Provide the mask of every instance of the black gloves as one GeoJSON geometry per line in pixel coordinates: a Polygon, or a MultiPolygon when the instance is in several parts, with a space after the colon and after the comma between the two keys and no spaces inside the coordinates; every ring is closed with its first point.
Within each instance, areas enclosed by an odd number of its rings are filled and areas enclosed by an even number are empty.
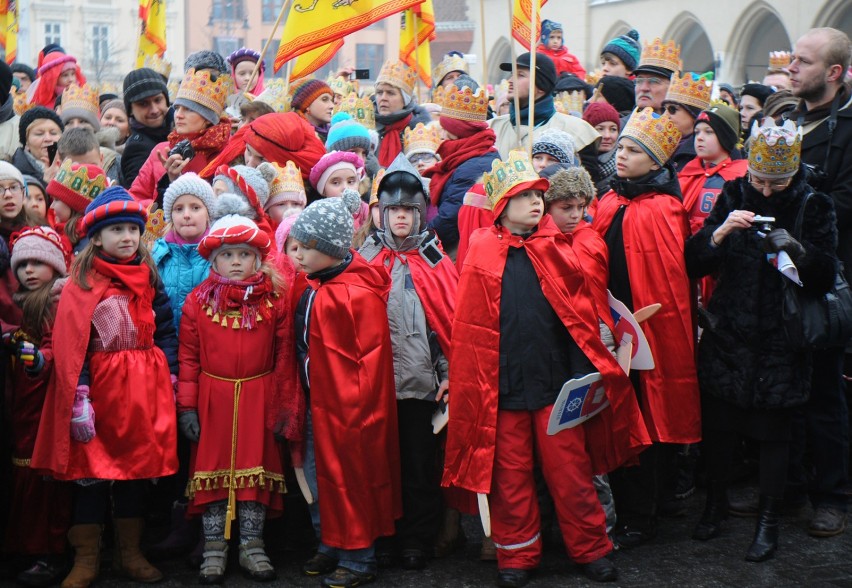
{"type": "Polygon", "coordinates": [[[769,253],[777,253],[781,251],[787,252],[793,262],[796,263],[805,255],[805,248],[795,239],[794,239],[786,229],[776,228],[769,232],[763,240],[762,245],[763,250],[769,253]]]}

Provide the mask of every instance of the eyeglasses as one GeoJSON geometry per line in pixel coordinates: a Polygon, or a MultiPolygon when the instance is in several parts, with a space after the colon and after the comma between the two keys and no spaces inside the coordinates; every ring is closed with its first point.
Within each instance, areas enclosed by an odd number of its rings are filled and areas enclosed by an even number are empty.
{"type": "Polygon", "coordinates": [[[789,186],[793,178],[788,178],[781,180],[763,180],[756,178],[748,173],[747,178],[752,187],[761,192],[767,188],[774,192],[783,190],[789,186]]]}
{"type": "Polygon", "coordinates": [[[638,77],[634,79],[635,86],[638,86],[646,83],[652,86],[656,86],[664,83],[664,79],[656,77],[638,77]]]}
{"type": "Polygon", "coordinates": [[[413,165],[423,162],[423,163],[434,162],[438,160],[435,155],[427,153],[420,153],[418,154],[412,154],[409,158],[409,162],[413,165]]]}
{"type": "Polygon", "coordinates": [[[669,114],[670,115],[674,115],[678,113],[681,109],[681,107],[677,105],[671,104],[669,104],[664,107],[665,112],[669,114]]]}
{"type": "Polygon", "coordinates": [[[23,187],[18,184],[6,187],[0,186],[0,191],[4,196],[7,191],[14,196],[19,196],[23,194],[23,187]]]}

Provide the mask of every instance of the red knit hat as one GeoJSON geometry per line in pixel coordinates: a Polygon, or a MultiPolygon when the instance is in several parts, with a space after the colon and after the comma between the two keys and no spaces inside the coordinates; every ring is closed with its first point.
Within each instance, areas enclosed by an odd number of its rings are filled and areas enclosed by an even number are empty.
{"type": "Polygon", "coordinates": [[[260,255],[261,260],[265,259],[269,254],[272,242],[268,234],[260,229],[253,221],[246,217],[230,214],[221,218],[214,223],[209,232],[201,241],[198,246],[198,254],[212,262],[211,256],[219,249],[225,246],[234,246],[243,245],[256,249],[260,255]]]}
{"type": "Polygon", "coordinates": [[[613,122],[620,130],[620,118],[618,113],[613,106],[605,102],[593,102],[588,105],[583,113],[582,118],[593,127],[604,122],[613,122]]]}
{"type": "Polygon", "coordinates": [[[294,84],[291,88],[291,106],[293,111],[300,112],[306,111],[314,101],[324,94],[334,95],[333,90],[323,81],[315,79],[304,79],[294,84]]]}
{"type": "Polygon", "coordinates": [[[107,188],[108,182],[105,172],[99,167],[93,165],[72,163],[70,159],[65,159],[58,173],[49,183],[47,189],[48,195],[63,202],[73,210],[82,214],[90,203],[103,191],[107,188]]]}

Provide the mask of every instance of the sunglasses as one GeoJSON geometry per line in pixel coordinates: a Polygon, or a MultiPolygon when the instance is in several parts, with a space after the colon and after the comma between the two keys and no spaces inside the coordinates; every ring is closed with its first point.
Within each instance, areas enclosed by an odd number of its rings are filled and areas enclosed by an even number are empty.
{"type": "Polygon", "coordinates": [[[669,104],[664,107],[664,111],[670,115],[674,115],[682,109],[678,106],[673,104],[669,104]]]}

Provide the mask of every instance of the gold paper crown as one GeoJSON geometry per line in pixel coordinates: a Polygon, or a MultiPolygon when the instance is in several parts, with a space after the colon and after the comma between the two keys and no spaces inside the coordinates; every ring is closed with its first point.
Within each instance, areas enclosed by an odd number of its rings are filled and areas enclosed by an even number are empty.
{"type": "Polygon", "coordinates": [[[170,81],[167,85],[169,97],[169,102],[173,104],[177,95],[180,85],[180,83],[176,81],[170,81]]]}
{"type": "Polygon", "coordinates": [[[62,163],[58,172],[54,179],[60,184],[66,188],[85,197],[90,200],[94,200],[97,196],[107,188],[109,183],[107,177],[103,174],[98,174],[93,178],[89,178],[88,173],[87,166],[81,166],[75,171],[71,169],[74,164],[70,158],[66,158],[62,163]]]}
{"type": "Polygon", "coordinates": [[[163,209],[159,208],[156,202],[152,202],[147,211],[147,216],[145,230],[141,238],[147,244],[149,248],[152,247],[154,242],[165,235],[168,225],[165,221],[163,209]]]}
{"type": "Polygon", "coordinates": [[[417,74],[415,70],[404,63],[400,61],[388,60],[384,64],[379,74],[376,79],[376,85],[383,83],[393,86],[405,92],[409,95],[413,94],[415,85],[417,78],[417,74]]]}
{"type": "Polygon", "coordinates": [[[769,72],[782,72],[792,63],[792,54],[788,51],[769,51],[769,63],[768,68],[769,72]]]}
{"type": "Polygon", "coordinates": [[[681,138],[681,133],[667,114],[656,115],[650,106],[640,111],[635,109],[621,134],[622,137],[627,137],[639,143],[650,152],[659,164],[663,165],[671,158],[681,138]]]}
{"type": "Polygon", "coordinates": [[[479,87],[475,93],[468,86],[461,89],[454,85],[450,85],[441,92],[436,92],[441,100],[438,104],[442,107],[440,115],[465,121],[484,122],[487,118],[488,106],[489,101],[486,89],[479,87]]]}
{"type": "Polygon", "coordinates": [[[263,102],[270,106],[274,111],[280,113],[290,111],[290,105],[291,97],[287,91],[286,85],[284,80],[275,78],[264,82],[264,90],[254,98],[254,100],[263,102]]]}
{"type": "Polygon", "coordinates": [[[673,40],[665,43],[658,37],[653,39],[650,43],[646,43],[642,51],[639,67],[646,66],[652,66],[661,67],[674,72],[681,70],[680,47],[673,40]]]}
{"type": "Polygon", "coordinates": [[[483,182],[487,198],[492,211],[496,208],[498,204],[513,187],[524,182],[533,181],[540,179],[538,174],[534,171],[533,165],[526,151],[521,149],[511,150],[508,158],[505,162],[495,159],[492,163],[491,171],[483,174],[483,182]]]}
{"type": "Polygon", "coordinates": [[[376,129],[375,116],[375,111],[372,102],[367,98],[359,98],[355,92],[350,92],[339,105],[335,107],[334,113],[341,112],[345,112],[349,114],[353,120],[359,123],[368,129],[376,129]]]}
{"type": "Polygon", "coordinates": [[[94,113],[96,118],[99,117],[99,95],[97,89],[86,84],[82,86],[72,83],[63,90],[61,103],[63,111],[72,108],[88,111],[94,113]]]}
{"type": "Polygon", "coordinates": [[[410,154],[420,153],[436,153],[441,143],[440,131],[438,127],[421,123],[417,123],[413,129],[407,127],[404,131],[403,138],[404,153],[407,158],[410,154]]]}
{"type": "Polygon", "coordinates": [[[351,81],[342,76],[333,77],[330,75],[326,81],[327,85],[331,88],[334,94],[339,94],[345,97],[355,89],[351,81]]]}
{"type": "Polygon", "coordinates": [[[276,176],[270,187],[270,197],[287,192],[305,193],[304,182],[300,170],[292,161],[288,160],[283,168],[275,162],[271,163],[276,170],[276,176]]]}
{"type": "Polygon", "coordinates": [[[441,81],[448,74],[454,71],[460,71],[465,73],[469,73],[469,68],[466,60],[460,56],[447,54],[442,60],[434,69],[432,73],[433,82],[436,87],[440,85],[441,81]]]}
{"type": "Polygon", "coordinates": [[[793,121],[787,120],[782,127],[769,125],[753,128],[751,143],[749,149],[748,166],[749,170],[762,176],[773,178],[785,178],[793,175],[799,170],[801,150],[802,135],[793,121]]]}
{"type": "Polygon", "coordinates": [[[226,75],[219,75],[215,74],[216,80],[212,79],[210,70],[203,70],[197,71],[191,67],[185,74],[177,93],[176,100],[185,99],[196,103],[211,110],[221,117],[228,96],[230,92],[230,77],[226,75]]]}
{"type": "Polygon", "coordinates": [[[380,168],[377,172],[373,180],[371,187],[369,203],[370,207],[379,203],[378,189],[381,181],[386,173],[386,168],[380,168]]]}
{"type": "Polygon", "coordinates": [[[20,116],[21,115],[28,110],[38,105],[33,102],[29,102],[26,91],[18,92],[14,86],[12,86],[11,91],[13,98],[13,108],[15,113],[20,116]]]}
{"type": "Polygon", "coordinates": [[[146,55],[143,61],[142,67],[151,69],[161,75],[167,80],[169,79],[173,64],[156,55],[146,55]]]}
{"type": "Polygon", "coordinates": [[[603,76],[601,69],[593,71],[587,72],[585,80],[587,84],[592,86],[596,86],[597,84],[603,76]]]}
{"type": "Polygon", "coordinates": [[[557,94],[554,99],[556,110],[561,113],[566,114],[577,113],[582,116],[583,111],[583,107],[585,100],[585,95],[583,91],[577,90],[572,91],[564,91],[557,94]]]}
{"type": "Polygon", "coordinates": [[[671,82],[664,100],[695,107],[700,110],[704,110],[708,108],[710,104],[712,85],[706,78],[707,74],[698,75],[692,72],[684,72],[682,77],[676,71],[671,78],[671,82]]]}
{"type": "Polygon", "coordinates": [[[97,92],[99,96],[106,94],[113,94],[120,95],[121,93],[119,88],[114,83],[110,82],[104,82],[100,84],[92,86],[97,92]]]}

